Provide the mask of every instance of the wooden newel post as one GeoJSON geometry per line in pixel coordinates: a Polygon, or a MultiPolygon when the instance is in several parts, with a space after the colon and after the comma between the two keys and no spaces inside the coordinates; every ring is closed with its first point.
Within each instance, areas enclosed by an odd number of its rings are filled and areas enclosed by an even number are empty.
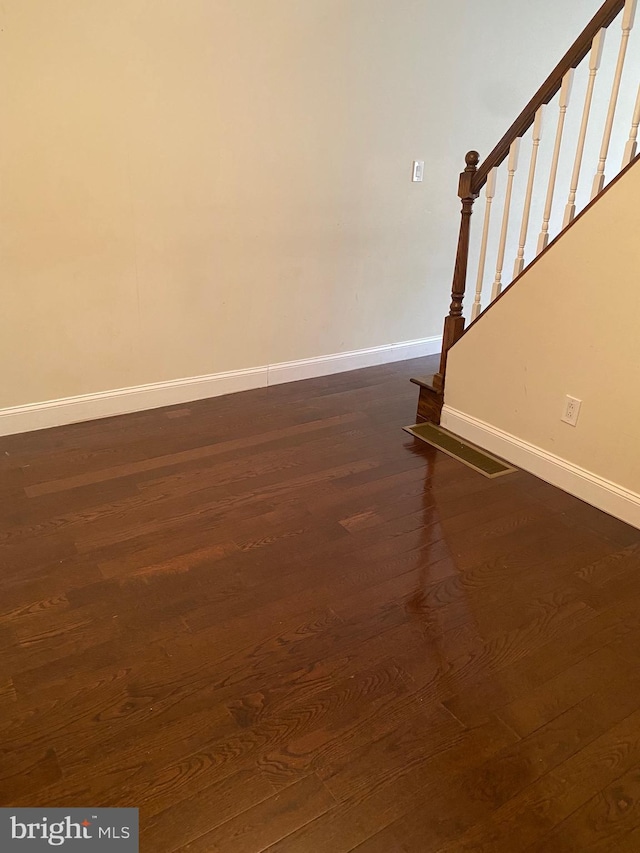
{"type": "Polygon", "coordinates": [[[433,387],[439,391],[443,391],[446,367],[447,352],[461,337],[465,327],[465,319],[463,315],[463,301],[465,296],[470,234],[470,221],[473,210],[473,205],[479,194],[473,190],[473,181],[479,161],[479,153],[471,150],[465,157],[466,167],[460,176],[458,194],[462,202],[461,221],[452,288],[452,299],[448,316],[445,317],[441,359],[439,372],[433,376],[433,387]]]}

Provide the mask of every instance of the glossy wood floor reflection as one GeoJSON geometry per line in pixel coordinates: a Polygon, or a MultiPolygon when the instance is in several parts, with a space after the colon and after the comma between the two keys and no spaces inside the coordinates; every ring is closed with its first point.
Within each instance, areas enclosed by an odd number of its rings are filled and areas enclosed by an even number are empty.
{"type": "Polygon", "coordinates": [[[430,369],[424,361],[381,367],[145,413],[0,439],[0,799],[3,806],[139,806],[144,853],[392,853],[640,850],[640,533],[523,473],[490,481],[400,431],[414,417],[416,397],[407,377],[430,369]]]}

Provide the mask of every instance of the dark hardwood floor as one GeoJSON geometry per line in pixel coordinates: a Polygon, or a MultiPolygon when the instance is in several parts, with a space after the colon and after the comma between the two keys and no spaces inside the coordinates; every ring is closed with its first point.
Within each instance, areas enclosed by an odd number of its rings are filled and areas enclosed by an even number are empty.
{"type": "Polygon", "coordinates": [[[416,392],[407,377],[430,370],[428,361],[386,366],[165,409],[0,439],[0,804],[22,806],[139,806],[143,853],[392,853],[640,850],[640,533],[522,472],[490,481],[400,431],[414,420],[416,392]]]}

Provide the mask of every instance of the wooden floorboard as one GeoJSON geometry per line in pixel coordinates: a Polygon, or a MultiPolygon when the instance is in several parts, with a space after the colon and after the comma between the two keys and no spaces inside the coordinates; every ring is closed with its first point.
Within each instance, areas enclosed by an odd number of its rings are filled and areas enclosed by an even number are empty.
{"type": "Polygon", "coordinates": [[[154,853],[396,853],[640,850],[640,532],[521,471],[492,481],[401,431],[415,419],[416,392],[407,377],[434,370],[434,359],[422,359],[30,434],[0,438],[0,802],[1,806],[131,806],[140,808],[141,851],[154,853]]]}

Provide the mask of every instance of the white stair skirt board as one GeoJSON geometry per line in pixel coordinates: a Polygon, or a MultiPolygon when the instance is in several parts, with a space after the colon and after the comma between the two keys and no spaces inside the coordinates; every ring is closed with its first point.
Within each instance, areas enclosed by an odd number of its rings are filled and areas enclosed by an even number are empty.
{"type": "Polygon", "coordinates": [[[282,363],[112,390],[0,409],[0,436],[30,431],[177,404],[304,379],[312,378],[387,363],[432,355],[440,352],[442,337],[431,337],[422,339],[282,363]]]}
{"type": "Polygon", "coordinates": [[[442,410],[441,425],[448,430],[509,462],[515,466],[525,470],[584,501],[640,529],[640,495],[595,474],[562,458],[474,417],[445,405],[442,410]]]}

